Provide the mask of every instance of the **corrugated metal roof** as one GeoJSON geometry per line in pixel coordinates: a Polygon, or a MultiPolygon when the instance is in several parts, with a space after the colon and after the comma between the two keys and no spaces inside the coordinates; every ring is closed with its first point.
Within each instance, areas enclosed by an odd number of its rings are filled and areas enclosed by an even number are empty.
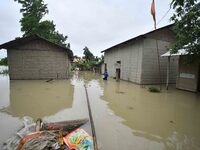
{"type": "Polygon", "coordinates": [[[130,42],[134,40],[136,40],[145,36],[148,34],[158,31],[165,28],[169,28],[173,26],[175,24],[172,24],[165,26],[155,30],[148,32],[144,34],[142,34],[133,38],[118,44],[106,49],[100,52],[102,53],[111,49],[119,46],[130,42]]]}
{"type": "Polygon", "coordinates": [[[189,53],[184,49],[180,49],[180,51],[179,49],[177,53],[171,53],[171,51],[169,51],[162,55],[160,56],[163,57],[176,56],[186,55],[189,53]]]}
{"type": "Polygon", "coordinates": [[[22,44],[29,41],[37,39],[40,39],[56,46],[62,48],[69,50],[70,50],[70,49],[61,45],[57,44],[54,43],[48,40],[37,35],[31,35],[33,36],[29,36],[20,38],[16,38],[16,39],[5,43],[1,45],[0,44],[0,49],[5,49],[12,46],[19,44],[22,44]]]}
{"type": "Polygon", "coordinates": [[[19,38],[16,38],[16,39],[5,43],[1,45],[0,46],[0,50],[3,49],[7,49],[11,47],[13,47],[20,44],[25,44],[23,43],[38,39],[42,40],[49,43],[50,44],[55,46],[59,48],[67,50],[67,51],[69,55],[67,56],[72,57],[71,54],[72,56],[72,50],[66,47],[52,42],[37,35],[33,35],[31,36],[19,38]]]}

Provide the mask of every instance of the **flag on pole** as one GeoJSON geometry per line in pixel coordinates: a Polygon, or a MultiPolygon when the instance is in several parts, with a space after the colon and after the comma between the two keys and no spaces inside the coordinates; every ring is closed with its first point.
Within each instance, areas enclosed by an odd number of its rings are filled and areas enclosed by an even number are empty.
{"type": "Polygon", "coordinates": [[[151,6],[151,13],[153,17],[154,22],[154,26],[156,30],[156,15],[155,8],[155,4],[154,0],[153,0],[151,6]]]}

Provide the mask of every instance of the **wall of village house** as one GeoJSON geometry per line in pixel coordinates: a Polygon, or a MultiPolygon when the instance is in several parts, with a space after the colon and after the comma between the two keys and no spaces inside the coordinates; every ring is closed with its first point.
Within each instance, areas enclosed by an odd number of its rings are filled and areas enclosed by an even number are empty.
{"type": "Polygon", "coordinates": [[[15,46],[15,48],[8,49],[8,57],[9,71],[10,79],[48,79],[52,78],[54,79],[58,78],[59,79],[66,79],[69,72],[69,60],[66,52],[62,49],[56,47],[44,41],[39,40],[35,40],[27,43],[20,46],[15,46]]]}
{"type": "MultiPolygon", "coordinates": [[[[158,63],[158,56],[157,51],[156,40],[154,39],[146,38],[144,39],[143,48],[143,59],[142,68],[141,83],[144,84],[159,84],[160,82],[159,70],[158,63]]],[[[157,40],[159,53],[160,64],[161,81],[162,83],[166,83],[167,76],[167,72],[168,58],[166,57],[160,57],[163,54],[167,52],[167,48],[171,45],[171,43],[167,41],[157,40]]],[[[170,83],[175,83],[176,81],[177,72],[178,68],[178,58],[174,57],[173,56],[170,60],[169,84],[170,83]]]]}
{"type": "MultiPolygon", "coordinates": [[[[175,38],[174,34],[171,29],[166,28],[165,29],[159,30],[155,32],[153,32],[147,35],[146,36],[143,41],[143,59],[142,68],[141,83],[144,84],[159,84],[160,82],[159,69],[158,64],[158,60],[157,47],[156,40],[158,44],[158,45],[160,63],[161,81],[162,83],[166,83],[167,73],[168,58],[166,57],[160,57],[163,54],[167,52],[171,45],[175,40],[175,38]]],[[[176,79],[178,67],[178,58],[174,57],[170,60],[169,84],[170,83],[176,83],[176,79]]]]}
{"type": "Polygon", "coordinates": [[[141,40],[138,40],[131,42],[128,44],[123,45],[117,48],[112,49],[114,50],[110,50],[107,52],[105,52],[104,63],[108,64],[107,65],[109,77],[116,77],[116,65],[117,61],[121,61],[121,67],[120,65],[121,72],[120,77],[121,75],[121,79],[133,82],[139,84],[141,79],[141,75],[142,57],[142,42],[141,40]]]}
{"type": "Polygon", "coordinates": [[[183,61],[184,56],[180,56],[179,67],[179,71],[177,77],[176,87],[179,89],[187,90],[189,91],[196,92],[198,88],[199,72],[199,66],[198,62],[195,62],[191,64],[185,64],[184,59],[183,61]]]}
{"type": "MultiPolygon", "coordinates": [[[[115,47],[105,52],[105,63],[107,64],[108,72],[111,77],[116,77],[116,68],[115,64],[117,61],[121,61],[121,79],[130,81],[141,84],[156,84],[160,83],[159,71],[158,66],[158,56],[157,52],[156,39],[158,44],[160,62],[161,78],[161,82],[166,84],[167,74],[167,68],[168,62],[167,57],[160,57],[163,54],[167,52],[171,44],[175,41],[175,37],[173,32],[169,28],[165,28],[154,32],[147,34],[144,38],[125,43],[123,45],[115,47]]],[[[169,83],[175,83],[177,74],[178,66],[178,58],[172,57],[170,61],[169,83]]]]}

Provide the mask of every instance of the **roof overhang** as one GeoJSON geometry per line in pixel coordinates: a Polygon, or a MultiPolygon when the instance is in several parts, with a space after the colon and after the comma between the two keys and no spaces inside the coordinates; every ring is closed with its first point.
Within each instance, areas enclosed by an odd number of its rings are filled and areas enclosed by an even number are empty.
{"type": "Polygon", "coordinates": [[[177,56],[186,55],[189,53],[184,49],[180,49],[180,51],[179,49],[177,53],[171,53],[171,51],[166,52],[165,54],[161,55],[161,57],[166,57],[177,56]]]}
{"type": "Polygon", "coordinates": [[[168,28],[174,27],[173,26],[174,24],[170,24],[170,25],[165,26],[152,31],[148,32],[144,34],[142,34],[133,38],[126,41],[125,41],[113,46],[102,51],[100,52],[103,53],[117,47],[121,46],[130,42],[136,40],[140,39],[151,33],[156,32],[163,29],[168,28]]]}
{"type": "Polygon", "coordinates": [[[146,35],[142,35],[138,36],[123,42],[113,46],[102,51],[100,52],[103,53],[114,48],[119,47],[130,42],[134,40],[137,40],[145,36],[146,35]]]}
{"type": "Polygon", "coordinates": [[[67,51],[69,57],[72,58],[72,50],[66,47],[52,42],[48,40],[37,35],[33,35],[29,36],[20,38],[16,38],[16,39],[5,43],[1,45],[0,46],[0,50],[3,49],[8,49],[12,47],[14,47],[18,45],[23,44],[30,41],[40,39],[38,40],[42,40],[52,45],[67,51]]]}

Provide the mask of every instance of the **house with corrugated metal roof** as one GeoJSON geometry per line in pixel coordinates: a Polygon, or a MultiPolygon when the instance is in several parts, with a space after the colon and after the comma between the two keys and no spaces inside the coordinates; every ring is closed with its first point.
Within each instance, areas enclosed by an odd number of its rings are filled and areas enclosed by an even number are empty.
{"type": "MultiPolygon", "coordinates": [[[[102,51],[104,54],[104,59],[105,67],[107,70],[110,77],[115,77],[124,80],[139,84],[156,84],[165,83],[167,79],[166,73],[167,69],[167,58],[161,57],[159,56],[167,52],[167,50],[170,46],[170,45],[174,43],[175,39],[175,35],[172,29],[173,25],[169,25],[138,36],[124,42],[120,43],[102,51]]],[[[170,72],[169,83],[175,83],[176,80],[178,61],[177,59],[173,59],[170,63],[170,72]]]]}
{"type": "Polygon", "coordinates": [[[47,40],[36,35],[27,37],[19,38],[18,38],[12,41],[0,45],[0,49],[7,49],[7,53],[10,79],[23,79],[21,80],[28,79],[66,79],[69,74],[71,68],[71,64],[72,52],[69,48],[53,43],[47,40]]]}
{"type": "MultiPolygon", "coordinates": [[[[198,61],[196,60],[195,60],[190,63],[186,63],[185,61],[188,54],[188,50],[187,52],[186,49],[179,49],[177,53],[173,53],[173,54],[169,51],[162,55],[160,56],[165,57],[169,58],[168,59],[168,65],[169,67],[167,67],[167,77],[171,74],[169,74],[170,64],[169,66],[171,59],[178,58],[179,61],[178,66],[178,71],[176,81],[176,88],[178,89],[185,90],[193,92],[197,92],[200,91],[200,66],[198,61]]],[[[166,87],[168,87],[168,83],[167,82],[166,87]]]]}

